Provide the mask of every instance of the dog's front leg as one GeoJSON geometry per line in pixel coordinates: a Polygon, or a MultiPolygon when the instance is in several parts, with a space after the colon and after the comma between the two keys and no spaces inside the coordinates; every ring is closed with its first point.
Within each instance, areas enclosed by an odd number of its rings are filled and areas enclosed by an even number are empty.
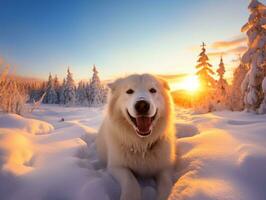
{"type": "Polygon", "coordinates": [[[112,167],[108,169],[113,176],[119,183],[121,188],[121,193],[120,200],[141,200],[141,190],[139,184],[137,180],[133,174],[129,169],[122,167],[112,167]]]}
{"type": "Polygon", "coordinates": [[[171,191],[172,187],[172,182],[171,175],[170,171],[166,170],[161,172],[156,176],[157,186],[157,196],[156,200],[166,200],[168,197],[171,191]]]}

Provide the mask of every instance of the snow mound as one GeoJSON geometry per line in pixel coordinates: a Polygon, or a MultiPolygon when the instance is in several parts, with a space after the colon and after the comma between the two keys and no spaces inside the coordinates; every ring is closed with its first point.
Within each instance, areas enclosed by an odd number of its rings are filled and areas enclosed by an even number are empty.
{"type": "Polygon", "coordinates": [[[31,159],[33,155],[33,147],[30,141],[23,133],[18,133],[13,131],[7,130],[3,130],[2,128],[0,136],[0,165],[3,171],[10,172],[16,174],[22,174],[27,172],[32,169],[31,168],[29,164],[31,159]]]}
{"type": "Polygon", "coordinates": [[[264,116],[258,116],[250,114],[237,112],[232,113],[228,112],[218,112],[216,113],[201,115],[195,115],[190,117],[189,121],[199,128],[200,134],[192,135],[192,137],[183,137],[178,140],[178,145],[180,156],[180,162],[176,171],[176,181],[169,199],[172,200],[178,199],[183,200],[200,200],[198,199],[211,200],[237,199],[246,200],[253,199],[260,200],[264,200],[266,196],[265,186],[266,182],[266,152],[265,143],[266,139],[265,130],[265,126],[266,120],[264,116]]]}
{"type": "Polygon", "coordinates": [[[45,134],[50,132],[54,129],[52,125],[46,122],[37,120],[35,119],[30,119],[24,118],[21,116],[14,114],[3,114],[5,115],[0,115],[0,128],[7,128],[18,129],[22,130],[31,134],[45,134]]]}
{"type": "Polygon", "coordinates": [[[6,129],[0,128],[0,189],[1,199],[5,200],[10,198],[11,194],[17,189],[18,184],[20,180],[20,177],[28,173],[33,170],[31,163],[33,158],[34,152],[33,150],[34,148],[32,143],[27,136],[28,134],[24,132],[17,129],[6,129]]]}

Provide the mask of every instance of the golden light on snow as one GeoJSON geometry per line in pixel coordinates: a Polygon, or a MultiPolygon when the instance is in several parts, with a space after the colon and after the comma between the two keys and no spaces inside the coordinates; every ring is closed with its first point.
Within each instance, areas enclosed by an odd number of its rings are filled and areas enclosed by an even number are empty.
{"type": "Polygon", "coordinates": [[[195,75],[190,75],[186,77],[185,77],[182,81],[174,83],[171,86],[172,90],[185,90],[189,92],[197,92],[195,91],[199,90],[200,86],[200,82],[197,76],[195,75]]]}

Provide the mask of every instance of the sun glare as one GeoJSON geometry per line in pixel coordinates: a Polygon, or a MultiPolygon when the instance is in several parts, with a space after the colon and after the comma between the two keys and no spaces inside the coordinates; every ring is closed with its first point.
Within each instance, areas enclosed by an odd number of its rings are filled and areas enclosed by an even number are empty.
{"type": "Polygon", "coordinates": [[[199,89],[200,85],[199,81],[197,76],[190,76],[186,78],[183,82],[184,89],[188,90],[189,91],[193,92],[199,89]]]}
{"type": "Polygon", "coordinates": [[[195,75],[190,75],[192,76],[188,76],[181,81],[174,84],[173,87],[174,90],[185,90],[190,92],[194,92],[198,90],[200,87],[200,83],[197,76],[195,75]]]}

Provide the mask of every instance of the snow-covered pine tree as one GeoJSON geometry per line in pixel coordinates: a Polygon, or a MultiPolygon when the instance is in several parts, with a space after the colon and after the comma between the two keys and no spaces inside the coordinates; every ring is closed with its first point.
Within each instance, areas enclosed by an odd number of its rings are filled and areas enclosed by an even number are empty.
{"type": "Polygon", "coordinates": [[[244,109],[244,97],[241,89],[241,85],[248,71],[248,69],[245,64],[240,63],[238,67],[234,70],[233,77],[232,85],[230,91],[230,106],[231,110],[236,111],[240,111],[244,109]]]}
{"type": "Polygon", "coordinates": [[[56,74],[53,81],[54,83],[54,89],[57,90],[59,89],[60,85],[57,75],[56,74]]]}
{"type": "Polygon", "coordinates": [[[212,89],[215,84],[215,81],[211,75],[215,74],[214,73],[211,68],[212,66],[208,61],[209,59],[207,55],[206,54],[205,44],[204,41],[201,47],[202,47],[202,51],[199,55],[198,64],[196,65],[196,69],[198,69],[198,72],[196,73],[199,77],[199,79],[201,83],[201,87],[202,87],[206,90],[210,89],[211,87],[212,89]]]}
{"type": "Polygon", "coordinates": [[[256,112],[262,102],[263,97],[262,86],[261,88],[263,77],[264,79],[266,68],[266,31],[265,27],[266,23],[266,6],[256,0],[251,0],[249,7],[248,7],[251,13],[248,21],[242,28],[242,32],[246,32],[248,37],[248,49],[245,53],[242,58],[242,63],[248,66],[249,72],[247,73],[243,83],[244,101],[246,110],[256,112]]]}
{"type": "Polygon", "coordinates": [[[98,72],[95,65],[93,67],[93,75],[90,81],[90,83],[87,89],[88,101],[90,106],[97,106],[102,105],[105,103],[106,99],[106,90],[102,84],[101,83],[100,79],[98,75],[98,72]]]}
{"type": "Polygon", "coordinates": [[[262,82],[262,88],[264,95],[264,97],[261,104],[260,103],[259,113],[262,114],[266,113],[266,78],[265,76],[262,82]]]}
{"type": "Polygon", "coordinates": [[[57,102],[55,103],[59,104],[60,100],[60,85],[57,75],[55,75],[54,80],[54,88],[56,92],[57,96],[57,102]]]}
{"type": "Polygon", "coordinates": [[[215,94],[215,88],[216,82],[212,76],[214,73],[211,68],[213,66],[208,62],[209,58],[206,54],[205,43],[203,42],[202,46],[202,50],[197,61],[198,63],[196,66],[197,71],[196,75],[199,77],[200,85],[201,93],[200,91],[198,98],[197,96],[197,101],[194,101],[193,104],[194,109],[198,112],[203,113],[209,112],[213,110],[216,103],[214,96],[215,94]]]}
{"type": "Polygon", "coordinates": [[[58,99],[57,94],[54,88],[54,81],[50,72],[48,79],[46,93],[46,95],[44,99],[44,103],[50,104],[54,104],[58,102],[58,99]]]}
{"type": "Polygon", "coordinates": [[[218,78],[217,85],[218,89],[220,89],[221,93],[221,95],[226,96],[227,94],[228,84],[226,80],[224,78],[225,69],[223,61],[223,59],[221,56],[219,67],[217,70],[218,76],[219,74],[219,80],[218,78]]]}
{"type": "Polygon", "coordinates": [[[86,83],[82,81],[80,81],[78,85],[77,92],[76,90],[76,95],[77,103],[80,105],[88,106],[88,102],[87,93],[86,91],[87,87],[86,83]]]}
{"type": "Polygon", "coordinates": [[[220,109],[223,108],[223,110],[226,106],[228,99],[228,84],[226,80],[224,78],[225,69],[223,61],[223,59],[221,56],[219,67],[216,71],[219,77],[218,82],[217,80],[217,85],[216,96],[217,104],[219,104],[220,109]]]}
{"type": "Polygon", "coordinates": [[[64,92],[65,104],[68,105],[75,105],[76,97],[76,89],[75,84],[72,73],[71,74],[69,67],[67,71],[67,75],[66,82],[64,92]]]}
{"type": "Polygon", "coordinates": [[[59,93],[59,104],[65,104],[65,95],[66,81],[64,77],[62,85],[60,86],[59,93]]]}

